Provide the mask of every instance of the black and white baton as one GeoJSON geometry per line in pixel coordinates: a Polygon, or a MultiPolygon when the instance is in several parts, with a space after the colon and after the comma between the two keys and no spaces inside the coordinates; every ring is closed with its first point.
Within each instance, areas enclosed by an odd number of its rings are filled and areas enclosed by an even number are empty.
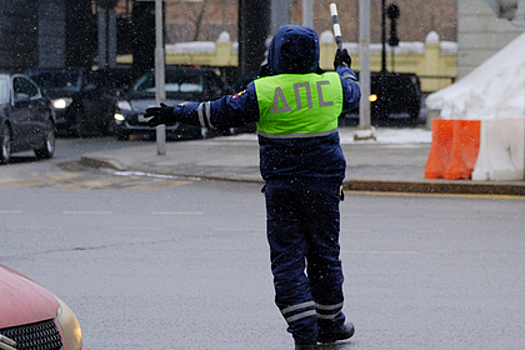
{"type": "Polygon", "coordinates": [[[7,337],[0,334],[0,349],[5,350],[18,350],[14,347],[16,346],[16,342],[7,337]]]}
{"type": "Polygon", "coordinates": [[[338,49],[342,51],[343,50],[343,46],[340,27],[338,19],[337,7],[335,3],[331,3],[330,6],[330,10],[332,18],[334,35],[335,35],[335,39],[337,46],[338,49]]]}

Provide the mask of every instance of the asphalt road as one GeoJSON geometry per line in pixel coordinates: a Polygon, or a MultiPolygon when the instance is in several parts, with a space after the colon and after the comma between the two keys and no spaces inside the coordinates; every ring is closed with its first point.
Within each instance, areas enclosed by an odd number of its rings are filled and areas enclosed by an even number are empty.
{"type": "MultiPolygon", "coordinates": [[[[273,304],[273,293],[265,231],[264,200],[258,185],[148,178],[115,180],[115,174],[91,173],[88,180],[75,178],[86,172],[53,168],[46,178],[32,182],[12,182],[0,187],[0,262],[29,276],[66,301],[75,312],[83,328],[84,340],[90,349],[262,349],[283,350],[294,348],[279,312],[273,304]],[[64,186],[69,175],[70,186],[64,186]]],[[[523,235],[525,200],[496,197],[415,196],[350,193],[342,204],[342,257],[345,274],[345,313],[356,326],[356,334],[350,343],[324,348],[349,350],[420,349],[522,349],[525,307],[523,264],[525,243],[523,235]]],[[[29,168],[50,166],[51,162],[26,162],[0,167],[0,176],[26,174],[29,168]]]]}

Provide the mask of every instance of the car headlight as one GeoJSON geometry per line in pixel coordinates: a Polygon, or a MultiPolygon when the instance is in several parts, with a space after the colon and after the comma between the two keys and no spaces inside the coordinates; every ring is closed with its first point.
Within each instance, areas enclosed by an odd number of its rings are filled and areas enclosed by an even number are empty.
{"type": "Polygon", "coordinates": [[[72,98],[60,98],[52,101],[52,104],[53,108],[58,109],[64,109],[68,107],[72,102],[72,98]]]}
{"type": "Polygon", "coordinates": [[[60,325],[65,344],[69,350],[79,350],[82,346],[82,335],[80,326],[78,321],[72,310],[61,300],[55,296],[60,305],[57,314],[57,319],[60,325]]]}
{"type": "Polygon", "coordinates": [[[115,113],[114,118],[115,120],[120,121],[124,121],[125,119],[125,117],[121,114],[119,113],[115,113]]]}
{"type": "Polygon", "coordinates": [[[132,109],[132,108],[131,104],[127,101],[123,100],[124,101],[117,101],[117,103],[116,104],[119,109],[123,110],[127,110],[131,111],[132,109]]]}

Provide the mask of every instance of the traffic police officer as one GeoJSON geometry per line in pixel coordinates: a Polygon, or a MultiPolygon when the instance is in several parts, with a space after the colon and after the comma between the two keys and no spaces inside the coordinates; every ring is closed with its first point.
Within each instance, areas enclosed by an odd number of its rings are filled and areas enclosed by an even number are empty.
{"type": "Polygon", "coordinates": [[[261,77],[248,84],[246,91],[214,101],[190,103],[175,107],[164,105],[146,110],[150,126],[180,123],[225,129],[256,122],[260,149],[260,170],[265,183],[264,191],[266,200],[267,230],[276,297],[275,301],[286,321],[298,349],[313,349],[316,342],[328,343],[350,338],[354,332],[353,324],[345,322],[345,316],[342,311],[344,298],[342,287],[343,275],[340,258],[339,234],[340,224],[339,204],[342,199],[341,185],[345,175],[346,163],[339,143],[338,116],[359,104],[360,92],[355,73],[350,69],[351,59],[346,50],[337,51],[334,63],[336,72],[324,72],[319,69],[319,42],[317,33],[309,27],[293,25],[279,27],[270,44],[267,64],[261,68],[261,77]]]}

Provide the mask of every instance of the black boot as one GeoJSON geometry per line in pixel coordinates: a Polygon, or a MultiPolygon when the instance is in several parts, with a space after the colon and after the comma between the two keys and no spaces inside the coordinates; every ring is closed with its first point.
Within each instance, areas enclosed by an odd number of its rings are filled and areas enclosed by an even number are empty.
{"type": "Polygon", "coordinates": [[[338,328],[329,332],[330,333],[320,331],[317,341],[320,343],[333,343],[339,340],[345,340],[350,338],[354,335],[355,331],[354,325],[349,322],[342,325],[338,328]]]}

